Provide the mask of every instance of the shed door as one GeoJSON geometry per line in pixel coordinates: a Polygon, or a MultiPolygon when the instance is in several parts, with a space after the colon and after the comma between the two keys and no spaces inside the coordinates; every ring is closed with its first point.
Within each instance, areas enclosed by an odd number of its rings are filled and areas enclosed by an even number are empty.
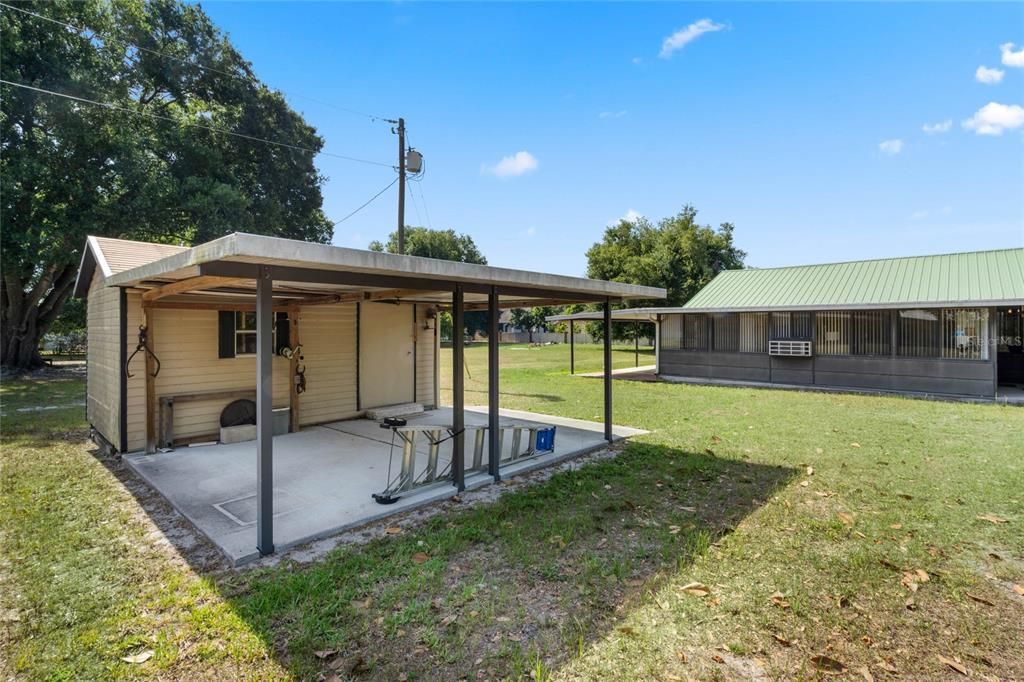
{"type": "Polygon", "coordinates": [[[361,408],[365,409],[414,401],[414,365],[413,306],[409,304],[364,303],[360,307],[359,348],[361,408]]]}

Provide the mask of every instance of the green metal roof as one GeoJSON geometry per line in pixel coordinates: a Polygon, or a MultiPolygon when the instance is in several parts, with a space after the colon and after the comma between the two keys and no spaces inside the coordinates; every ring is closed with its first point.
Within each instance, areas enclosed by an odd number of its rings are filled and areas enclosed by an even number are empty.
{"type": "Polygon", "coordinates": [[[764,269],[731,270],[720,273],[681,309],[687,312],[865,308],[880,307],[919,307],[957,305],[1007,305],[1024,303],[1024,248],[1010,249],[764,269]]]}

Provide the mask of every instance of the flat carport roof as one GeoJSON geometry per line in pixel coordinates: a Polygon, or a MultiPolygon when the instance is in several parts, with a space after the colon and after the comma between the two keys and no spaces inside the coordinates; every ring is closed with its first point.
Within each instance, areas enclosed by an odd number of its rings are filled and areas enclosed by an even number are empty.
{"type": "MultiPolygon", "coordinates": [[[[642,308],[618,309],[611,312],[612,321],[656,322],[661,314],[678,310],[671,308],[644,307],[642,308]]],[[[545,318],[548,322],[579,321],[596,321],[603,320],[604,315],[603,311],[584,311],[579,313],[552,315],[545,318]]]]}
{"type": "MultiPolygon", "coordinates": [[[[250,302],[255,292],[254,280],[261,271],[273,281],[274,305],[371,300],[399,300],[447,305],[457,287],[462,289],[466,309],[486,307],[492,288],[497,287],[501,307],[519,307],[558,303],[664,299],[665,289],[576,277],[384,253],[243,233],[235,233],[107,277],[105,285],[146,290],[143,299],[150,303],[160,298],[163,306],[193,302],[219,305],[250,302]]],[[[79,292],[83,294],[89,284],[79,281],[79,292]]]]}

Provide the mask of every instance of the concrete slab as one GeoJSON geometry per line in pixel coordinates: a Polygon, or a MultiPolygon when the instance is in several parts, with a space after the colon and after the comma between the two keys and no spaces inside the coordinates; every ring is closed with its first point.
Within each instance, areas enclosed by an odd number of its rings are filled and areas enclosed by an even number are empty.
{"type": "MultiPolygon", "coordinates": [[[[386,488],[391,433],[372,421],[359,419],[306,428],[298,433],[274,437],[274,539],[278,551],[370,522],[385,516],[453,496],[457,490],[446,480],[405,493],[394,505],[378,505],[370,495],[386,488]]],[[[185,447],[164,453],[125,455],[124,460],[228,556],[235,566],[257,558],[255,521],[256,453],[254,442],[185,447]]],[[[502,422],[557,426],[554,452],[503,464],[502,476],[506,478],[605,446],[602,424],[502,409],[502,422]]],[[[409,419],[409,424],[451,425],[452,410],[441,408],[409,419]]],[[[487,424],[486,406],[466,408],[467,426],[487,424]]],[[[485,473],[467,471],[467,487],[476,487],[493,482],[485,473]]],[[[451,459],[451,440],[441,445],[438,468],[443,470],[451,459]]],[[[422,438],[417,443],[417,467],[423,467],[429,445],[422,438]]],[[[636,429],[617,426],[612,431],[619,438],[645,433],[636,429]]],[[[395,445],[392,477],[400,468],[401,446],[395,445]]],[[[468,429],[466,451],[471,464],[473,453],[473,434],[468,429]]],[[[504,451],[507,457],[511,439],[507,437],[504,451]]]]}

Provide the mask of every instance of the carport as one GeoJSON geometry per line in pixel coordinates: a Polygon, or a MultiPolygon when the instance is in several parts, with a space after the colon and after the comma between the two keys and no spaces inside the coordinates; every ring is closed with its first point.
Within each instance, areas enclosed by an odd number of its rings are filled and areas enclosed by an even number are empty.
{"type": "MultiPolygon", "coordinates": [[[[350,303],[385,303],[427,305],[451,311],[454,330],[462,330],[466,310],[487,310],[489,314],[488,347],[489,375],[485,433],[486,480],[496,482],[516,468],[502,463],[501,435],[503,418],[499,402],[498,311],[505,308],[576,303],[600,304],[605,327],[604,358],[604,416],[597,442],[613,441],[610,331],[613,303],[631,299],[657,299],[666,296],[663,289],[367,251],[240,233],[236,233],[202,245],[179,251],[102,278],[102,286],[120,289],[122,313],[127,292],[141,296],[141,314],[149,341],[162,332],[152,324],[152,310],[252,310],[255,321],[255,361],[256,443],[238,444],[238,456],[257,454],[253,494],[224,499],[222,506],[245,526],[244,533],[255,533],[255,549],[261,556],[275,552],[275,523],[294,511],[296,499],[283,495],[275,514],[275,447],[272,387],[275,313],[295,308],[350,303]]],[[[449,413],[424,418],[443,418],[450,429],[450,470],[446,477],[455,492],[467,488],[467,411],[464,401],[463,334],[453,334],[452,405],[449,413]]],[[[155,453],[160,411],[153,380],[155,361],[146,356],[145,411],[146,452],[155,453]]],[[[178,455],[175,466],[185,465],[181,452],[132,456],[133,466],[164,492],[147,466],[166,461],[165,455],[178,455]]],[[[297,428],[296,408],[291,409],[292,433],[276,437],[303,450],[297,439],[331,425],[297,428]]],[[[124,436],[128,394],[122,374],[120,391],[122,444],[129,440],[124,436]]],[[[580,428],[580,447],[570,449],[570,454],[594,445],[594,430],[580,428]]],[[[127,314],[121,314],[122,360],[128,351],[124,343],[127,314]]],[[[84,260],[79,282],[94,279],[84,260]]],[[[298,531],[289,534],[287,545],[307,536],[298,531]]],[[[346,433],[351,438],[373,441],[358,433],[346,433]]],[[[572,427],[566,427],[566,438],[571,441],[572,427]]],[[[237,468],[241,462],[234,459],[228,468],[237,468]]],[[[318,467],[314,458],[306,464],[318,467]]]]}
{"type": "MultiPolygon", "coordinates": [[[[611,322],[640,324],[641,322],[654,323],[655,329],[654,339],[655,347],[655,360],[654,373],[658,374],[658,351],[660,340],[660,329],[661,315],[658,308],[631,308],[627,309],[619,309],[611,311],[611,322]]],[[[553,323],[567,322],[569,326],[570,362],[570,374],[575,374],[575,356],[574,339],[576,322],[598,321],[605,320],[607,313],[606,309],[602,311],[585,311],[576,313],[547,316],[545,321],[553,323]]],[[[634,338],[635,346],[636,367],[640,369],[639,360],[639,334],[634,338]]],[[[605,321],[605,347],[608,347],[610,325],[605,321]]]]}

